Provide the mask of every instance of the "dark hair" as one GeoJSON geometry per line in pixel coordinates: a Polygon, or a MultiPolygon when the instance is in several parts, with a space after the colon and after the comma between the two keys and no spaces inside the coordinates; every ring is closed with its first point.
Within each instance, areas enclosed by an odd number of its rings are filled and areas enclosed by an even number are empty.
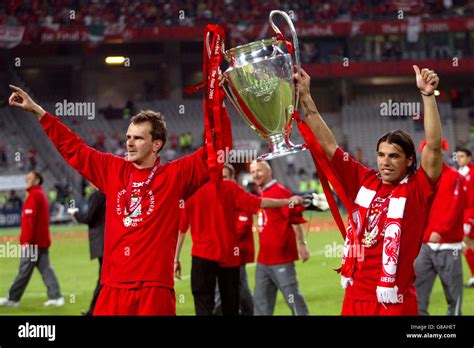
{"type": "Polygon", "coordinates": [[[456,152],[464,152],[468,157],[472,157],[472,152],[468,149],[464,147],[459,146],[456,148],[456,152]]]}
{"type": "Polygon", "coordinates": [[[167,134],[167,128],[165,120],[163,115],[159,112],[155,112],[151,110],[141,110],[138,114],[132,117],[131,123],[135,124],[139,124],[147,122],[151,123],[151,132],[152,140],[160,140],[164,143],[160,150],[163,148],[166,142],[167,134]]]}
{"type": "Polygon", "coordinates": [[[29,171],[35,175],[35,176],[39,181],[39,185],[42,185],[43,181],[43,178],[41,174],[35,170],[33,170],[29,171]]]}
{"type": "Polygon", "coordinates": [[[396,144],[400,146],[405,154],[406,157],[408,158],[412,157],[413,161],[412,165],[408,169],[408,174],[414,174],[417,168],[417,160],[415,146],[413,141],[409,134],[401,130],[396,130],[394,131],[390,131],[385,134],[378,140],[377,145],[377,151],[379,150],[379,146],[381,142],[386,142],[390,144],[396,144]]]}
{"type": "Polygon", "coordinates": [[[230,177],[233,178],[235,177],[235,170],[233,166],[229,163],[224,163],[223,168],[227,169],[228,171],[229,169],[230,177]]]}

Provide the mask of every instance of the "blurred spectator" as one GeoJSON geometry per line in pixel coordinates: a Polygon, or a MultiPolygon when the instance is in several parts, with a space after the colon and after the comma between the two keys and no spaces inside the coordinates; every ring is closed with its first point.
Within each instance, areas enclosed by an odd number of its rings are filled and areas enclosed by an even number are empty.
{"type": "Polygon", "coordinates": [[[128,100],[123,110],[123,119],[128,120],[134,115],[135,115],[136,110],[133,101],[129,100],[128,100]]]}
{"type": "Polygon", "coordinates": [[[313,193],[317,193],[320,194],[324,193],[323,188],[318,175],[317,172],[314,172],[312,178],[310,179],[309,186],[309,191],[313,193]]]}
{"type": "Polygon", "coordinates": [[[168,141],[168,147],[173,150],[176,150],[178,145],[178,136],[176,134],[173,133],[169,136],[168,141]]]}
{"type": "Polygon", "coordinates": [[[315,42],[305,42],[307,43],[302,43],[301,56],[301,60],[303,64],[307,64],[316,63],[319,59],[319,51],[318,47],[315,42]]]}
{"type": "Polygon", "coordinates": [[[5,206],[8,209],[20,209],[21,211],[23,203],[20,197],[18,196],[16,191],[15,190],[11,190],[5,206]]]}
{"type": "Polygon", "coordinates": [[[28,170],[31,171],[31,170],[35,170],[37,164],[36,155],[37,154],[36,149],[33,145],[29,150],[28,152],[29,168],[28,170]]]}
{"type": "Polygon", "coordinates": [[[5,208],[6,208],[7,198],[8,200],[8,194],[5,192],[0,192],[0,209],[5,208]]]}
{"type": "Polygon", "coordinates": [[[48,199],[50,206],[51,207],[57,200],[57,193],[56,189],[51,188],[48,192],[48,199]]]}
{"type": "Polygon", "coordinates": [[[101,152],[106,152],[105,141],[105,136],[101,131],[97,130],[96,131],[96,140],[94,144],[91,146],[95,149],[101,152]]]}
{"type": "Polygon", "coordinates": [[[305,193],[309,192],[309,188],[310,186],[308,178],[309,180],[309,178],[306,172],[301,173],[300,171],[300,178],[298,190],[299,193],[305,193]]]}

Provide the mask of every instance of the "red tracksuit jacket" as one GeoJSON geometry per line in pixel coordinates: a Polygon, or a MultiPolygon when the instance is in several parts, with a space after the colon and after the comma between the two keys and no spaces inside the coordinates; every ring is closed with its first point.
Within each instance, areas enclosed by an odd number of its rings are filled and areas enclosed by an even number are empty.
{"type": "Polygon", "coordinates": [[[145,282],[153,286],[174,287],[174,276],[173,263],[177,240],[181,204],[209,179],[204,148],[201,148],[194,153],[172,162],[160,165],[153,180],[145,193],[144,199],[132,215],[133,225],[129,227],[124,226],[124,210],[126,206],[126,190],[132,193],[131,201],[143,194],[144,183],[151,172],[151,168],[139,169],[123,158],[100,152],[86,145],[82,140],[55,117],[48,113],[39,121],[50,139],[66,161],[88,180],[98,187],[106,196],[106,218],[103,265],[101,283],[118,287],[126,287],[130,284],[145,282]]]}
{"type": "Polygon", "coordinates": [[[437,191],[430,213],[427,226],[424,233],[423,243],[428,243],[431,233],[435,232],[439,233],[442,237],[439,243],[455,243],[462,242],[464,236],[463,227],[463,208],[466,202],[465,181],[464,177],[456,170],[444,164],[442,173],[438,183],[437,191]]]}
{"type": "Polygon", "coordinates": [[[49,212],[48,201],[44,192],[40,186],[33,186],[27,190],[28,195],[23,207],[22,214],[20,242],[21,245],[30,244],[36,245],[41,249],[49,248],[51,244],[51,237],[49,229],[49,212]]]}
{"type": "Polygon", "coordinates": [[[469,171],[465,177],[465,181],[467,190],[467,194],[466,203],[464,211],[464,224],[471,224],[471,231],[469,234],[469,238],[474,238],[474,163],[468,163],[469,171]]]}
{"type": "Polygon", "coordinates": [[[237,229],[236,220],[240,210],[250,213],[257,213],[260,208],[261,202],[261,198],[249,193],[233,181],[224,180],[221,185],[219,193],[217,193],[214,183],[208,183],[198,190],[195,195],[186,202],[180,225],[180,231],[186,231],[189,224],[191,227],[191,233],[193,241],[192,252],[192,256],[198,257],[218,262],[221,267],[237,267],[241,265],[241,253],[237,229]]]}

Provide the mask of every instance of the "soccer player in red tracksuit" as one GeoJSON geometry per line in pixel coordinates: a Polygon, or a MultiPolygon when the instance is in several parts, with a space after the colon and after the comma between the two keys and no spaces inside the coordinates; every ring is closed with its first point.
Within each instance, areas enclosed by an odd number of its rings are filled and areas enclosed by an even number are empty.
{"type": "MultiPolygon", "coordinates": [[[[225,179],[217,190],[215,185],[210,182],[198,190],[191,198],[186,201],[180,223],[180,230],[183,234],[188,228],[189,223],[193,240],[192,255],[191,286],[197,315],[212,315],[215,307],[215,292],[217,280],[222,301],[222,315],[239,315],[239,271],[241,262],[238,237],[235,222],[239,211],[244,211],[250,213],[257,213],[260,208],[276,208],[294,204],[302,204],[302,198],[297,196],[281,199],[263,199],[247,192],[232,180],[229,172],[234,169],[229,165],[225,165],[223,169],[225,179]]],[[[179,263],[179,252],[175,261],[179,263]]],[[[181,245],[184,238],[180,238],[181,245]]],[[[177,250],[182,249],[179,245],[177,250]]]]}
{"type": "Polygon", "coordinates": [[[468,288],[474,288],[474,165],[472,162],[472,154],[470,150],[466,148],[458,147],[456,150],[457,160],[459,167],[459,173],[463,175],[466,181],[467,197],[466,206],[464,210],[464,230],[466,247],[464,253],[467,262],[471,272],[471,277],[465,286],[468,288]]]}
{"type": "MultiPolygon", "coordinates": [[[[240,315],[245,316],[253,316],[254,312],[253,296],[248,283],[248,276],[246,268],[246,264],[252,264],[255,260],[255,249],[253,233],[253,214],[241,211],[239,211],[237,216],[236,227],[238,239],[238,245],[240,256],[240,279],[239,283],[240,309],[240,315]]],[[[217,287],[216,292],[214,315],[222,315],[222,306],[219,292],[217,287]]],[[[235,181],[235,173],[233,167],[224,168],[224,179],[229,179],[235,181]]],[[[258,192],[249,191],[255,194],[258,192]]]]}
{"type": "MultiPolygon", "coordinates": [[[[55,117],[48,113],[31,99],[26,92],[15,86],[10,86],[15,91],[9,98],[9,104],[34,113],[44,130],[64,159],[82,175],[100,189],[106,195],[107,203],[103,267],[101,279],[103,286],[96,304],[94,315],[176,315],[173,270],[173,263],[178,234],[180,207],[180,203],[188,198],[201,186],[209,180],[205,149],[201,148],[191,155],[163,165],[159,163],[158,155],[166,140],[166,125],[161,115],[152,111],[142,111],[132,119],[127,132],[128,160],[109,154],[99,152],[88,146],[78,137],[55,117]]],[[[230,133],[230,120],[227,120],[228,126],[223,126],[230,133]]]]}
{"type": "Polygon", "coordinates": [[[435,198],[434,198],[426,229],[424,233],[423,242],[420,252],[415,261],[415,267],[416,279],[415,283],[418,299],[419,315],[429,315],[428,308],[431,291],[437,275],[439,274],[448,305],[447,315],[461,315],[463,283],[462,265],[463,229],[463,218],[466,195],[465,180],[456,169],[444,164],[442,174],[440,178],[435,198]]]}
{"type": "Polygon", "coordinates": [[[8,292],[7,297],[0,299],[0,306],[13,307],[18,307],[21,298],[30,280],[36,266],[41,274],[44,282],[47,288],[48,301],[43,304],[46,306],[64,306],[64,299],[61,294],[58,281],[49,259],[49,248],[51,244],[51,237],[49,229],[49,205],[45,194],[41,186],[44,178],[35,170],[29,172],[26,178],[26,188],[28,195],[22,210],[22,215],[20,241],[22,249],[19,272],[8,292]]]}
{"type": "MultiPolygon", "coordinates": [[[[310,315],[303,295],[299,288],[294,261],[298,260],[299,254],[304,263],[309,259],[310,254],[307,248],[301,224],[305,222],[302,215],[303,207],[283,207],[279,209],[262,209],[259,213],[258,219],[259,237],[259,251],[256,264],[254,299],[254,315],[273,315],[277,293],[280,289],[293,315],[310,315]]],[[[260,189],[261,197],[286,198],[292,195],[288,189],[273,179],[271,169],[268,163],[264,161],[253,161],[250,167],[253,180],[260,189]]]]}
{"type": "Polygon", "coordinates": [[[416,151],[412,140],[408,134],[400,130],[387,133],[379,139],[376,149],[378,171],[372,170],[357,162],[339,148],[333,135],[320,115],[310,94],[310,77],[303,71],[295,76],[300,94],[300,102],[305,116],[304,120],[311,129],[330,160],[348,199],[352,202],[351,210],[352,222],[348,227],[341,273],[341,284],[346,290],[341,315],[418,315],[416,292],[414,287],[415,275],[413,267],[414,261],[419,252],[436,185],[442,170],[442,128],[434,94],[440,78],[432,71],[413,66],[416,76],[416,84],[422,95],[424,107],[424,124],[426,144],[421,156],[421,167],[416,170],[416,151]]]}

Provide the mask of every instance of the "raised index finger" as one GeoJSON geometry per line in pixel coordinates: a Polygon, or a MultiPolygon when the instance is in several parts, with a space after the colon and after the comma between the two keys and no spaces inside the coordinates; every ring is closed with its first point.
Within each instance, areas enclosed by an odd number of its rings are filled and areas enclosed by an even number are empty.
{"type": "Polygon", "coordinates": [[[25,93],[21,88],[14,85],[11,85],[10,83],[9,87],[15,91],[21,93],[25,93]]]}

